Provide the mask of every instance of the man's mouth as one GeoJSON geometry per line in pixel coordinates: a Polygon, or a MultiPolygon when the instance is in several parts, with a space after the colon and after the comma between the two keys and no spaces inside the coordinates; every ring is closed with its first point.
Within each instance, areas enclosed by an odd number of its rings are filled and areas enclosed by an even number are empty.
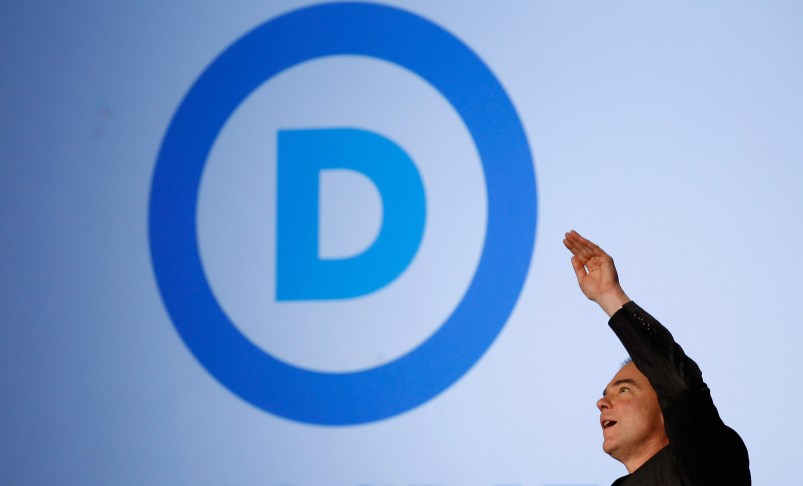
{"type": "Polygon", "coordinates": [[[616,425],[617,422],[613,420],[603,420],[601,424],[603,429],[606,429],[615,425],[616,425]]]}

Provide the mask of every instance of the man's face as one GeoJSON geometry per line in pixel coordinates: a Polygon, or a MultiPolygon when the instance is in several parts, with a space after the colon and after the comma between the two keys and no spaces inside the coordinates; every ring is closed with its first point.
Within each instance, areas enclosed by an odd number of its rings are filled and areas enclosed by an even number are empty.
{"type": "Polygon", "coordinates": [[[630,471],[632,463],[635,469],[666,445],[668,441],[664,427],[663,418],[658,402],[656,393],[645,376],[630,362],[621,368],[604,390],[603,397],[596,404],[601,413],[600,418],[603,431],[603,450],[627,466],[630,471]]]}

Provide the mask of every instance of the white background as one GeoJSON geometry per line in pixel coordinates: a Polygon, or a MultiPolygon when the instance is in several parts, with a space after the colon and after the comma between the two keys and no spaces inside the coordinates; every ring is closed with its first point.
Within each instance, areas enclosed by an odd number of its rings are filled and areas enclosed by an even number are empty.
{"type": "MultiPolygon", "coordinates": [[[[164,310],[152,272],[147,241],[147,205],[151,176],[162,137],[181,99],[204,68],[237,38],[268,19],[312,2],[41,2],[5,1],[0,16],[0,373],[0,482],[7,484],[256,484],[279,486],[528,485],[608,484],[626,471],[603,453],[594,402],[625,355],[599,311],[578,292],[561,237],[570,227],[585,233],[615,256],[627,293],[667,325],[704,372],[723,419],[740,433],[749,447],[754,484],[799,484],[799,371],[803,369],[800,301],[803,114],[803,7],[794,2],[675,2],[668,6],[633,2],[389,2],[432,20],[468,44],[496,74],[519,112],[535,157],[539,210],[536,242],[530,273],[508,324],[482,359],[453,387],[417,409],[384,421],[356,427],[315,427],[278,418],[241,401],[207,374],[183,344],[164,310]]],[[[429,149],[453,156],[451,174],[469,195],[478,183],[477,163],[446,108],[427,89],[390,89],[407,81],[390,74],[387,97],[432,100],[417,106],[422,120],[443,115],[439,131],[401,144],[417,163],[429,149]]],[[[421,323],[413,333],[390,325],[353,353],[365,353],[352,361],[337,352],[320,362],[284,347],[290,359],[314,368],[361,368],[390,357],[377,352],[397,331],[413,344],[435,328],[421,323]]],[[[205,180],[210,226],[228,187],[205,180]]],[[[205,242],[205,266],[239,257],[205,242]]],[[[238,283],[222,276],[212,283],[220,297],[238,283]]],[[[345,325],[338,339],[347,344],[365,336],[345,325]]],[[[458,296],[468,278],[458,272],[447,282],[458,296]]],[[[259,317],[257,299],[232,306],[259,317]]],[[[476,214],[468,220],[481,230],[484,223],[476,214]]],[[[241,213],[245,225],[261,215],[241,213]]],[[[346,94],[347,85],[326,87],[346,94]]],[[[481,192],[471,202],[483,206],[481,192]]]]}

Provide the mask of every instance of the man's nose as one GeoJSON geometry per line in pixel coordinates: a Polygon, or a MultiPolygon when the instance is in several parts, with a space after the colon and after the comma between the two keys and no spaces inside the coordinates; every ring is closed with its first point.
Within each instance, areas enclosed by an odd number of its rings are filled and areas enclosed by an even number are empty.
{"type": "Polygon", "coordinates": [[[602,398],[598,400],[596,404],[597,408],[601,411],[611,408],[611,403],[607,397],[602,397],[602,398]]]}

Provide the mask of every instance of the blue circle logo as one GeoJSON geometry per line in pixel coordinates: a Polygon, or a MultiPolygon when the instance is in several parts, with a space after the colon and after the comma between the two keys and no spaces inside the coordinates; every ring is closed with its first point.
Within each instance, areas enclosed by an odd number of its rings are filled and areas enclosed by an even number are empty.
{"type": "Polygon", "coordinates": [[[360,3],[340,3],[303,8],[266,22],[241,38],[214,60],[190,89],[173,118],[166,133],[153,175],[149,212],[149,240],[155,276],[166,307],[183,341],[202,365],[229,390],[255,406],[282,417],[312,424],[345,425],[373,422],[400,414],[428,401],[458,380],[480,359],[502,329],[514,307],[526,277],[534,245],[536,218],[536,191],[533,164],[523,127],[502,86],[482,61],[461,41],[426,19],[392,7],[360,3]],[[487,187],[488,219],[481,257],[473,279],[455,311],[427,341],[392,362],[371,369],[346,373],[315,372],[292,366],[264,352],[238,331],[217,303],[202,268],[196,233],[196,212],[200,180],[211,147],[228,118],[248,95],[277,74],[299,63],[333,55],[363,55],[385,60],[410,70],[426,80],[448,100],[465,123],[479,153],[487,187]]]}

